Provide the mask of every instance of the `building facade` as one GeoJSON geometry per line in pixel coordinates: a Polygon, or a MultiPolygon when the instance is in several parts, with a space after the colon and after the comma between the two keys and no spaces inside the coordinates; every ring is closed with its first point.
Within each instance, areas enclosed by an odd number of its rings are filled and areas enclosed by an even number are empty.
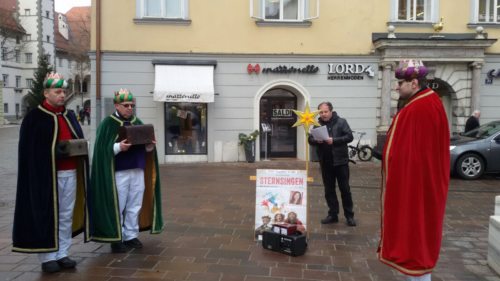
{"type": "Polygon", "coordinates": [[[90,60],[88,56],[88,52],[90,47],[90,7],[72,7],[66,14],[56,13],[55,28],[56,56],[55,69],[67,79],[69,86],[66,107],[73,110],[78,113],[81,110],[90,109],[90,96],[89,92],[90,78],[90,60]]]}
{"type": "Polygon", "coordinates": [[[5,0],[0,2],[0,34],[2,46],[1,66],[0,70],[4,86],[3,87],[2,107],[4,116],[7,122],[15,122],[22,118],[26,112],[27,106],[26,96],[32,86],[34,73],[38,66],[38,61],[41,55],[47,55],[48,59],[54,70],[60,72],[70,81],[71,87],[67,106],[71,109],[77,110],[86,100],[89,105],[88,90],[90,70],[87,54],[90,38],[87,34],[85,50],[79,54],[75,56],[75,45],[80,44],[80,39],[85,36],[80,36],[78,30],[82,24],[88,26],[88,34],[90,24],[89,7],[84,8],[78,7],[67,12],[68,16],[54,12],[54,0],[5,0]],[[82,68],[81,59],[77,58],[82,53],[85,54],[86,66],[82,68]],[[82,20],[87,22],[80,24],[82,20]],[[78,36],[74,36],[75,30],[78,36]]]}
{"type": "Polygon", "coordinates": [[[313,109],[322,101],[331,101],[340,116],[346,118],[353,130],[367,133],[361,141],[374,146],[382,142],[391,120],[398,108],[398,95],[395,91],[394,70],[399,60],[406,58],[420,58],[431,69],[429,85],[438,92],[447,111],[451,131],[456,134],[462,131],[466,119],[475,108],[482,111],[482,123],[499,119],[500,99],[498,88],[500,73],[500,47],[496,39],[499,35],[499,19],[490,1],[470,0],[364,1],[272,0],[220,1],[184,0],[138,0],[122,2],[111,0],[93,6],[92,65],[100,65],[93,69],[92,100],[95,124],[113,111],[112,96],[118,88],[129,88],[137,98],[136,114],[145,121],[154,125],[161,162],[207,161],[211,162],[244,161],[244,152],[238,144],[238,133],[262,132],[256,144],[256,158],[306,158],[305,134],[301,128],[292,128],[295,118],[292,109],[302,110],[308,101],[313,109]]]}

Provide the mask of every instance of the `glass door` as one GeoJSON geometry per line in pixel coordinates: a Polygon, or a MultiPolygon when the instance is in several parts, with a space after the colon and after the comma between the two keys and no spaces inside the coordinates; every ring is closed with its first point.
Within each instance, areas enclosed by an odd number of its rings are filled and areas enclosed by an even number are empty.
{"type": "Polygon", "coordinates": [[[260,119],[261,129],[268,126],[270,130],[266,137],[262,132],[260,139],[260,147],[261,159],[269,158],[290,157],[296,157],[297,149],[297,144],[296,135],[297,129],[292,127],[296,120],[295,115],[292,110],[296,109],[297,101],[296,96],[289,91],[282,89],[274,89],[267,92],[262,98],[260,102],[260,119]],[[263,123],[267,125],[262,126],[263,123]]]}

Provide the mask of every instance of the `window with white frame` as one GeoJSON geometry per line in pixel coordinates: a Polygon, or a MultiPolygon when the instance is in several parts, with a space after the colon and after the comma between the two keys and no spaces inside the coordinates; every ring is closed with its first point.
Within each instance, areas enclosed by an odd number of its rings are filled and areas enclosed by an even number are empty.
{"type": "Polygon", "coordinates": [[[392,13],[391,17],[391,21],[410,22],[437,22],[438,18],[438,11],[439,5],[438,0],[392,0],[391,7],[392,13]]]}
{"type": "Polygon", "coordinates": [[[476,23],[500,23],[500,0],[473,0],[472,14],[472,21],[476,23]]]}
{"type": "Polygon", "coordinates": [[[33,84],[33,79],[28,78],[27,80],[26,78],[26,87],[28,88],[32,88],[33,84]]]}
{"type": "Polygon", "coordinates": [[[250,0],[251,13],[251,17],[266,21],[281,21],[285,22],[296,21],[303,21],[313,19],[319,17],[319,0],[250,0]]]}
{"type": "Polygon", "coordinates": [[[21,88],[21,76],[16,76],[15,85],[16,88],[21,88]]]}
{"type": "Polygon", "coordinates": [[[20,52],[20,50],[17,50],[16,48],[15,53],[15,59],[16,63],[19,63],[20,61],[20,55],[21,57],[20,52]]]}
{"type": "Polygon", "coordinates": [[[8,86],[8,74],[3,74],[2,77],[3,81],[3,85],[4,87],[8,86]]]}
{"type": "Polygon", "coordinates": [[[156,18],[179,19],[188,19],[188,0],[138,0],[139,16],[142,18],[156,18]]]}
{"type": "Polygon", "coordinates": [[[25,53],[25,63],[30,64],[32,63],[32,53],[25,53]]]}
{"type": "Polygon", "coordinates": [[[7,52],[8,52],[6,47],[2,47],[1,52],[1,59],[4,61],[8,60],[7,59],[7,52]]]}

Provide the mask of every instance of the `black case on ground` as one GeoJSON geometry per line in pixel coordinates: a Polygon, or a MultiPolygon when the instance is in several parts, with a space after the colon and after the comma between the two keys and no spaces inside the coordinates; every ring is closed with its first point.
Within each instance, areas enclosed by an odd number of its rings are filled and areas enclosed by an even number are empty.
{"type": "Polygon", "coordinates": [[[262,246],[266,249],[283,253],[288,255],[295,256],[299,256],[304,254],[307,247],[306,236],[298,232],[292,235],[284,235],[270,231],[264,231],[263,234],[262,246]]]}

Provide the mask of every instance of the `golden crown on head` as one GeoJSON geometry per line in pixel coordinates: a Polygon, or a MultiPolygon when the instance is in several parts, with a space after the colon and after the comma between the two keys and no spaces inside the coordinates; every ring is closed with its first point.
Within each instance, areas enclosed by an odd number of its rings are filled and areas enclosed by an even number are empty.
{"type": "Polygon", "coordinates": [[[114,103],[130,102],[134,101],[134,98],[132,93],[127,89],[121,88],[120,90],[115,92],[114,95],[114,103]]]}

